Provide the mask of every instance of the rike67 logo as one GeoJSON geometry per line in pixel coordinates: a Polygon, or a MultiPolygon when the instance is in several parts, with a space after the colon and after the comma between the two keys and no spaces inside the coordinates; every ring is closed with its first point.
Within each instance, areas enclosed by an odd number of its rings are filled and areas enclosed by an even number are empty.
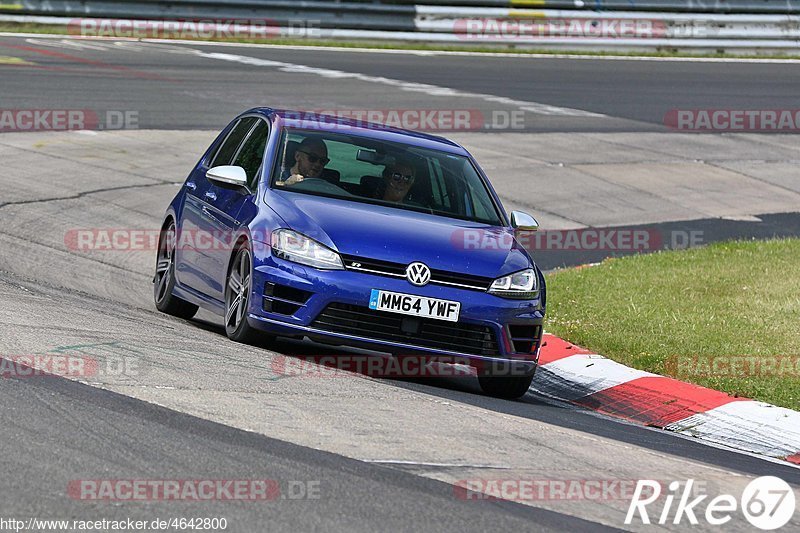
{"type": "Polygon", "coordinates": [[[756,528],[766,531],[775,530],[784,526],[791,520],[795,512],[796,500],[795,494],[790,485],[778,477],[764,476],[751,481],[745,488],[740,498],[727,494],[719,495],[706,502],[708,494],[698,494],[693,490],[694,480],[690,479],[685,482],[673,481],[668,486],[668,492],[663,496],[661,484],[653,480],[638,480],[624,523],[629,526],[636,519],[644,524],[656,523],[663,525],[669,523],[699,525],[698,517],[704,518],[707,523],[713,526],[721,526],[731,521],[735,515],[741,512],[749,523],[756,528]],[[647,507],[663,498],[663,506],[659,512],[647,507]],[[705,504],[704,513],[701,505],[705,504]]]}

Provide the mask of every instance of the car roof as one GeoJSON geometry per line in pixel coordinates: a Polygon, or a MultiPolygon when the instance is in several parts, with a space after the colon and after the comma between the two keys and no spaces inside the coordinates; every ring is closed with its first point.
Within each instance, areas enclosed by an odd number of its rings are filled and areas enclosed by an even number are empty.
{"type": "Polygon", "coordinates": [[[365,121],[333,116],[307,111],[298,111],[260,107],[248,110],[245,114],[258,113],[270,119],[279,118],[283,125],[287,127],[308,130],[331,132],[334,125],[337,133],[351,134],[379,140],[402,143],[423,148],[435,149],[460,155],[469,156],[468,152],[460,145],[443,137],[384,125],[365,121]]]}

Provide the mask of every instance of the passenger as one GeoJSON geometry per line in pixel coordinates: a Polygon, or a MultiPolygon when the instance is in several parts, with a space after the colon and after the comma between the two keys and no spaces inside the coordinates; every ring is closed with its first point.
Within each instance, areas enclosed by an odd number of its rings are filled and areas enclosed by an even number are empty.
{"type": "Polygon", "coordinates": [[[276,185],[281,186],[290,186],[309,178],[320,178],[326,165],[330,162],[327,147],[323,140],[311,137],[307,137],[300,144],[295,152],[294,156],[295,164],[291,169],[284,170],[280,179],[276,181],[276,185]]]}
{"type": "Polygon", "coordinates": [[[383,178],[383,182],[376,192],[376,197],[388,202],[401,203],[405,201],[408,194],[415,181],[415,174],[413,165],[407,161],[401,160],[397,160],[394,164],[386,167],[382,174],[383,178]]]}

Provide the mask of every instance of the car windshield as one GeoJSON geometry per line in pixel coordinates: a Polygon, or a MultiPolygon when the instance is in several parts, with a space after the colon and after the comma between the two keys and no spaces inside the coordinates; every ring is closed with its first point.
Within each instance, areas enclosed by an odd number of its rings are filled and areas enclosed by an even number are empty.
{"type": "Polygon", "coordinates": [[[271,186],[280,190],[338,198],[349,201],[376,204],[493,225],[502,225],[502,217],[485,183],[471,162],[467,157],[425,148],[346,134],[290,129],[283,132],[271,186]]]}

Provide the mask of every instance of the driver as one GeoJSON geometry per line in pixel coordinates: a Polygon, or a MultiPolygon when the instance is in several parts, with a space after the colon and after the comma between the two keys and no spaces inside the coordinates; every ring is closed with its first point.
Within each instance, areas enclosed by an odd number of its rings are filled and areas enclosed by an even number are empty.
{"type": "Polygon", "coordinates": [[[408,160],[400,159],[393,164],[386,167],[382,174],[383,182],[376,192],[374,196],[387,202],[398,203],[404,203],[409,192],[415,181],[415,172],[414,167],[408,160]]]}
{"type": "Polygon", "coordinates": [[[290,186],[309,178],[320,178],[326,165],[330,162],[327,147],[323,140],[312,137],[307,137],[300,144],[294,154],[295,163],[293,167],[283,172],[280,179],[276,181],[276,185],[281,186],[290,186]]]}

